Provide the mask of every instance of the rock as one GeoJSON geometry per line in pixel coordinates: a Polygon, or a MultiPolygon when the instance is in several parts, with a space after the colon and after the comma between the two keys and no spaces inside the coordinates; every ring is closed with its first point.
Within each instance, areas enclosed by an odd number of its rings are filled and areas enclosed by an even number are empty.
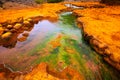
{"type": "Polygon", "coordinates": [[[6,32],[7,32],[10,30],[8,29],[3,30],[6,32]]]}
{"type": "MultiPolygon", "coordinates": [[[[48,72],[48,65],[45,63],[41,63],[37,66],[35,66],[37,67],[33,69],[30,73],[25,76],[24,80],[60,80],[60,79],[54,76],[49,73],[48,72]],[[32,75],[32,76],[31,77],[31,75],[32,75]]],[[[63,78],[63,80],[64,80],[64,79],[63,78]]]]}
{"type": "Polygon", "coordinates": [[[101,49],[106,47],[106,45],[102,43],[99,43],[98,45],[98,49],[99,47],[101,49]]]}
{"type": "Polygon", "coordinates": [[[22,35],[26,37],[30,36],[29,35],[29,33],[23,33],[22,35]]]}
{"type": "Polygon", "coordinates": [[[29,28],[25,26],[23,27],[21,28],[25,30],[26,30],[30,29],[29,28]]]}
{"type": "Polygon", "coordinates": [[[14,29],[18,29],[23,26],[22,25],[22,24],[18,23],[14,25],[14,29]]]}
{"type": "Polygon", "coordinates": [[[29,18],[28,17],[27,21],[32,22],[33,20],[29,18]]]}
{"type": "Polygon", "coordinates": [[[10,32],[16,32],[16,30],[15,29],[11,29],[10,32]]]}
{"type": "Polygon", "coordinates": [[[5,31],[4,30],[1,26],[0,29],[0,35],[3,35],[1,34],[5,31]]]}
{"type": "Polygon", "coordinates": [[[7,28],[10,29],[14,26],[11,25],[8,25],[7,28]]]}
{"type": "Polygon", "coordinates": [[[19,38],[18,37],[18,41],[22,42],[27,40],[27,37],[23,36],[19,38]]]}
{"type": "Polygon", "coordinates": [[[25,25],[30,25],[30,22],[26,20],[23,22],[25,25]]]}
{"type": "Polygon", "coordinates": [[[1,36],[3,39],[8,38],[13,34],[11,32],[7,32],[5,33],[1,36]]]}
{"type": "Polygon", "coordinates": [[[104,53],[108,55],[111,55],[111,53],[109,49],[105,49],[105,52],[104,53]]]}

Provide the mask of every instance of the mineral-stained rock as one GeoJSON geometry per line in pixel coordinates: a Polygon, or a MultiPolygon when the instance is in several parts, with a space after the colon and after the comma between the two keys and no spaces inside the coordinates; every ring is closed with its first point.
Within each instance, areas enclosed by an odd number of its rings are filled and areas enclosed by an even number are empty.
{"type": "Polygon", "coordinates": [[[18,41],[22,42],[26,40],[28,38],[25,36],[21,36],[23,37],[18,38],[18,41]]]}
{"type": "Polygon", "coordinates": [[[3,39],[8,38],[13,34],[11,32],[7,32],[5,33],[1,36],[3,39]]]}
{"type": "Polygon", "coordinates": [[[29,25],[30,23],[30,22],[26,20],[23,22],[25,25],[29,25]]]}
{"type": "Polygon", "coordinates": [[[39,64],[34,70],[33,68],[33,71],[26,75],[25,80],[60,80],[60,79],[47,73],[47,64],[43,63],[39,64]]]}
{"type": "Polygon", "coordinates": [[[10,29],[14,26],[11,25],[8,25],[7,28],[10,29]]]}
{"type": "Polygon", "coordinates": [[[27,21],[32,22],[33,20],[29,18],[28,17],[27,21]]]}
{"type": "MultiPolygon", "coordinates": [[[[83,22],[83,26],[84,36],[89,43],[90,41],[90,43],[95,50],[102,55],[103,55],[104,59],[113,66],[117,69],[120,70],[120,46],[119,48],[120,42],[120,29],[119,25],[120,21],[120,14],[119,16],[120,12],[120,6],[106,6],[106,7],[97,9],[89,8],[91,9],[87,8],[82,10],[75,10],[73,11],[74,13],[79,15],[79,14],[83,15],[83,17],[79,17],[78,20],[79,21],[83,22]],[[85,36],[93,36],[94,39],[92,41],[92,37],[87,37],[85,36]],[[86,34],[87,32],[87,35],[86,34]]],[[[112,1],[114,0],[110,0],[112,1]]]]}
{"type": "Polygon", "coordinates": [[[23,33],[22,35],[26,37],[30,36],[29,35],[29,33],[23,33]]]}
{"type": "Polygon", "coordinates": [[[22,24],[18,23],[14,25],[14,29],[18,29],[23,26],[22,25],[22,24]]]}
{"type": "Polygon", "coordinates": [[[4,29],[5,32],[8,32],[10,30],[8,29],[4,29]]]}

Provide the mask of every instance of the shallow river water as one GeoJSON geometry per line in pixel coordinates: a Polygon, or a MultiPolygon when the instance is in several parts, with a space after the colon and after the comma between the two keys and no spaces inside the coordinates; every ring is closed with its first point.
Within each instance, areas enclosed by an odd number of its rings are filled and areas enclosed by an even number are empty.
{"type": "MultiPolygon", "coordinates": [[[[58,71],[62,71],[64,69],[69,66],[74,69],[78,71],[79,73],[83,75],[86,80],[119,80],[120,77],[119,72],[118,72],[105,62],[100,55],[99,55],[92,49],[91,49],[89,45],[87,45],[83,39],[82,35],[82,31],[77,27],[75,20],[75,16],[73,16],[71,12],[68,12],[60,14],[59,19],[57,22],[52,22],[48,20],[42,20],[37,23],[39,24],[35,24],[33,28],[29,30],[24,31],[20,34],[14,34],[14,37],[6,43],[3,43],[2,47],[1,45],[0,48],[0,63],[3,63],[10,68],[15,71],[26,71],[32,68],[36,65],[42,62],[44,62],[48,63],[48,65],[58,71]],[[25,40],[21,41],[17,40],[25,35],[23,34],[25,33],[29,33],[29,35],[25,40]]],[[[1,44],[3,42],[1,41],[0,41],[1,44]]]]}

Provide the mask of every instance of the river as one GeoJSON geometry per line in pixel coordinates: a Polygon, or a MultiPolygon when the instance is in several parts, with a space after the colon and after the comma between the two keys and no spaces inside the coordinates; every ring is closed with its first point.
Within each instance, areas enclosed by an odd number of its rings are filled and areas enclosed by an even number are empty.
{"type": "MultiPolygon", "coordinates": [[[[70,67],[74,69],[80,73],[82,75],[83,75],[86,80],[119,80],[120,76],[119,77],[119,72],[117,71],[104,61],[101,56],[92,49],[84,40],[82,34],[82,30],[78,28],[75,19],[76,19],[75,16],[72,15],[72,12],[64,12],[66,13],[61,13],[59,16],[59,20],[55,22],[53,22],[49,20],[42,20],[40,21],[36,24],[33,25],[35,26],[29,29],[30,30],[25,30],[23,31],[19,34],[14,34],[14,37],[12,38],[12,42],[9,42],[5,43],[1,46],[0,47],[0,59],[1,63],[3,63],[14,71],[22,71],[22,72],[30,70],[32,68],[38,64],[42,63],[40,62],[45,62],[51,67],[58,71],[62,71],[63,70],[67,67],[70,67]],[[26,33],[30,35],[25,38],[26,39],[20,40],[25,34],[26,33]]],[[[1,43],[3,42],[1,41],[0,41],[1,43]]]]}

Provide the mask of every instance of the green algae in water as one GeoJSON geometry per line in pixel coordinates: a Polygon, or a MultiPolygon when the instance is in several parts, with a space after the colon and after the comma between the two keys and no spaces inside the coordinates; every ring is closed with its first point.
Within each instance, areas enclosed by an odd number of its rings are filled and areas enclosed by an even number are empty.
{"type": "Polygon", "coordinates": [[[52,67],[57,70],[59,70],[63,69],[68,66],[69,66],[80,72],[84,76],[86,80],[118,80],[119,78],[119,72],[116,72],[114,69],[107,65],[99,55],[93,51],[92,51],[90,47],[84,43],[85,42],[80,40],[82,40],[81,36],[81,32],[79,29],[79,32],[77,27],[75,27],[76,25],[74,21],[75,21],[75,16],[73,19],[73,15],[71,18],[71,14],[69,15],[63,15],[59,18],[61,18],[57,25],[60,28],[62,28],[60,33],[63,35],[61,40],[60,42],[61,44],[62,45],[52,50],[51,53],[46,56],[44,56],[40,57],[37,61],[42,62],[47,62],[52,67]],[[69,51],[66,51],[66,47],[70,47],[68,48],[74,51],[73,53],[69,53],[69,51]],[[62,62],[62,68],[57,64],[61,62],[62,62]],[[78,37],[73,37],[73,35],[77,36],[78,37]],[[68,23],[68,24],[66,23],[67,21],[68,23]],[[68,29],[70,28],[71,30],[68,29]],[[65,21],[64,19],[65,17],[65,21]]]}
{"type": "MultiPolygon", "coordinates": [[[[49,64],[48,65],[58,71],[64,70],[67,67],[73,68],[73,69],[77,70],[80,74],[84,76],[85,80],[119,80],[120,77],[118,72],[114,69],[104,62],[100,55],[99,55],[94,51],[83,41],[82,34],[81,30],[78,28],[75,22],[76,17],[69,13],[65,14],[61,14],[60,16],[60,20],[58,22],[54,23],[52,23],[46,20],[44,20],[38,23],[30,33],[28,40],[22,43],[18,43],[19,45],[15,49],[18,47],[20,52],[17,51],[15,56],[7,60],[14,60],[14,62],[10,62],[15,66],[10,65],[13,69],[18,70],[26,70],[30,69],[30,66],[34,66],[41,63],[41,62],[45,62],[49,64]],[[50,43],[53,42],[52,44],[50,43]],[[18,66],[21,65],[23,66],[18,66]]],[[[71,75],[67,74],[70,79],[71,77],[71,75]]]]}

